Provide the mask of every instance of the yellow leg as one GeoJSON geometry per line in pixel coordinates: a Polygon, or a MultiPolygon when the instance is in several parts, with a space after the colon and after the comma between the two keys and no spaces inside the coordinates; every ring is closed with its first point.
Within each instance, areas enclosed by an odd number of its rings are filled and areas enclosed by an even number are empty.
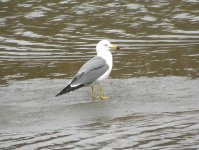
{"type": "Polygon", "coordinates": [[[103,95],[102,84],[101,82],[100,84],[100,91],[99,95],[100,93],[99,97],[102,101],[103,100],[110,98],[108,97],[103,95]]]}
{"type": "Polygon", "coordinates": [[[92,95],[91,95],[93,99],[99,98],[97,97],[96,96],[94,86],[91,86],[92,91],[92,95]]]}

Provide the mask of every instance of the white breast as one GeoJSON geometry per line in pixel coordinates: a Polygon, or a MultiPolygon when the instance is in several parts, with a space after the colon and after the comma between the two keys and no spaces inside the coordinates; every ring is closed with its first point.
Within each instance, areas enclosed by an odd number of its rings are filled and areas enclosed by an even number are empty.
{"type": "Polygon", "coordinates": [[[109,67],[109,69],[100,77],[95,81],[99,82],[107,78],[108,78],[108,77],[110,74],[111,73],[113,64],[112,59],[112,55],[110,51],[104,51],[102,52],[97,54],[97,55],[102,57],[102,58],[106,60],[106,63],[109,67]]]}

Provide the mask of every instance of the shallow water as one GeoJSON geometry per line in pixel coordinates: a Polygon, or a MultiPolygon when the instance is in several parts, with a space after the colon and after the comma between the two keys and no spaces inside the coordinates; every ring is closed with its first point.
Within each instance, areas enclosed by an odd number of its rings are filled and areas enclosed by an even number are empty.
{"type": "Polygon", "coordinates": [[[167,0],[151,1],[119,1],[111,2],[107,1],[99,2],[95,0],[90,2],[84,1],[79,2],[74,0],[36,1],[29,0],[23,1],[0,0],[0,81],[0,149],[104,149],[199,149],[199,143],[199,105],[198,100],[199,94],[199,12],[198,8],[199,4],[198,0],[177,0],[172,2],[167,0]],[[66,95],[57,98],[53,96],[69,83],[71,79],[83,63],[95,55],[95,46],[98,41],[105,38],[120,46],[121,50],[113,53],[114,67],[109,79],[103,83],[106,95],[111,99],[104,101],[90,99],[90,88],[83,88],[66,95]]]}
{"type": "Polygon", "coordinates": [[[111,96],[109,100],[104,101],[91,99],[89,96],[90,87],[84,88],[61,97],[54,97],[56,90],[65,85],[66,80],[37,79],[15,82],[12,85],[2,88],[0,93],[2,96],[0,113],[1,115],[1,127],[0,144],[2,148],[9,149],[13,149],[17,148],[24,149],[48,149],[73,148],[80,149],[117,148],[154,149],[186,148],[184,149],[198,148],[199,135],[199,109],[199,103],[198,99],[199,95],[199,80],[193,80],[182,77],[158,77],[154,78],[112,79],[106,81],[105,94],[111,96]]]}

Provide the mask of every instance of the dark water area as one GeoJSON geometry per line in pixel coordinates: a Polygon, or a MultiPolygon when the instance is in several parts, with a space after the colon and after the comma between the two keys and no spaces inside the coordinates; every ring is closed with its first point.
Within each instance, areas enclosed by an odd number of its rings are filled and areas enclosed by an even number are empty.
{"type": "Polygon", "coordinates": [[[36,1],[32,0],[22,1],[0,0],[0,132],[0,149],[111,149],[199,149],[199,79],[199,0],[178,0],[172,1],[164,0],[152,1],[147,0],[139,1],[88,1],[62,0],[36,1]],[[91,100],[89,87],[83,88],[61,97],[55,98],[55,94],[69,83],[71,79],[85,62],[96,55],[95,46],[102,39],[107,39],[120,46],[121,50],[113,53],[113,70],[108,80],[103,83],[106,95],[111,96],[107,101],[91,100]]]}
{"type": "Polygon", "coordinates": [[[114,2],[102,1],[104,2],[91,1],[93,2],[81,1],[16,1],[2,0],[1,2],[0,37],[0,46],[1,84],[5,84],[11,79],[21,80],[42,77],[56,78],[71,77],[74,75],[81,65],[96,54],[95,50],[95,46],[98,41],[105,38],[122,47],[121,51],[114,54],[114,69],[111,75],[112,78],[128,78],[144,76],[154,77],[155,76],[187,76],[193,78],[198,78],[199,74],[198,65],[199,67],[199,12],[198,8],[199,4],[197,0],[179,1],[136,1],[133,3],[129,1],[114,2]]]}

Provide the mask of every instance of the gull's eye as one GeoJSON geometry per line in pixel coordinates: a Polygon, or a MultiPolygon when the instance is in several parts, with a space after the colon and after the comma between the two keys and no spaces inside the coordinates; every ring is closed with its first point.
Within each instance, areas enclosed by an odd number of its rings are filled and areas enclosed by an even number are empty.
{"type": "Polygon", "coordinates": [[[103,46],[107,47],[109,45],[106,44],[103,46]]]}

